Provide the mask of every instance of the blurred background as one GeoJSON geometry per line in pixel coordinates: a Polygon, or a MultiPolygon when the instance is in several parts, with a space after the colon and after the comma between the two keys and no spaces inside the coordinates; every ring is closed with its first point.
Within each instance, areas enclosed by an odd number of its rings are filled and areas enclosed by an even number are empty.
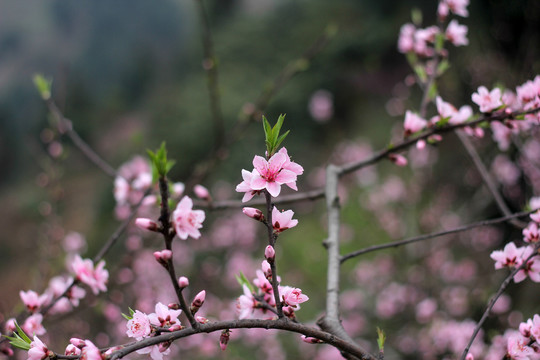
{"type": "MultiPolygon", "coordinates": [[[[195,0],[119,1],[4,0],[0,2],[0,217],[0,285],[0,321],[22,310],[18,290],[44,291],[50,278],[65,271],[66,236],[76,232],[85,237],[78,251],[91,258],[120,223],[115,217],[113,180],[94,166],[51,126],[48,111],[31,81],[36,72],[53,79],[53,98],[80,136],[115,168],[165,141],[171,158],[177,161],[170,178],[191,185],[201,159],[214,158],[215,135],[203,59],[202,28],[195,0]]],[[[195,179],[208,188],[215,199],[242,199],[233,189],[241,180],[240,169],[250,170],[253,155],[265,152],[259,111],[274,122],[280,114],[287,113],[284,128],[292,131],[284,143],[293,159],[306,169],[298,183],[300,191],[319,188],[324,182],[324,165],[361,159],[400,137],[405,109],[418,109],[422,93],[405,79],[412,72],[396,45],[400,27],[410,20],[413,7],[423,12],[423,26],[434,24],[437,1],[216,0],[204,2],[214,42],[223,122],[227,131],[240,122],[243,128],[220,154],[207,176],[195,179]],[[275,83],[284,69],[295,75],[251,118],[255,103],[275,83]],[[322,44],[306,61],[302,55],[323,39],[322,44]]],[[[415,319],[415,304],[432,298],[445,319],[476,319],[502,275],[493,273],[489,253],[520,234],[519,230],[503,226],[480,230],[473,238],[479,243],[471,247],[471,233],[418,248],[399,249],[355,260],[344,266],[344,306],[351,314],[350,332],[374,344],[376,326],[382,326],[392,338],[390,356],[418,358],[419,345],[408,334],[422,334],[433,322],[415,319]],[[395,304],[382,303],[376,296],[385,290],[398,298],[395,304]],[[456,240],[458,245],[442,246],[456,240]],[[442,299],[455,299],[450,305],[442,299]]],[[[457,139],[450,135],[440,146],[410,157],[411,166],[402,169],[386,162],[345,179],[342,191],[345,251],[500,215],[457,139]]],[[[540,4],[534,0],[474,0],[469,7],[470,16],[458,20],[469,27],[469,47],[449,47],[451,67],[439,82],[441,97],[455,104],[471,104],[470,96],[479,85],[515,87],[540,73],[540,4]]],[[[202,240],[179,243],[180,272],[192,276],[195,289],[205,286],[211,294],[209,317],[234,318],[234,298],[242,293],[231,272],[240,269],[251,279],[260,263],[265,241],[260,229],[237,210],[208,212],[202,240]],[[219,274],[232,275],[226,282],[219,274]]],[[[126,340],[102,320],[114,320],[130,306],[152,312],[155,301],[172,302],[171,298],[150,299],[157,291],[141,294],[129,288],[149,267],[161,272],[150,253],[161,248],[161,239],[133,231],[105,257],[111,276],[110,287],[121,289],[86,301],[74,314],[87,320],[84,326],[64,314],[48,325],[50,341],[60,352],[73,330],[85,338],[96,338],[99,346],[126,340]]],[[[301,321],[315,321],[324,303],[325,252],[321,244],[325,230],[323,202],[294,204],[293,208],[301,224],[280,236],[283,284],[302,287],[311,299],[298,314],[301,321]]],[[[336,356],[321,347],[297,348],[297,338],[276,337],[262,350],[257,346],[267,335],[259,334],[219,355],[225,358],[307,358],[336,356]]],[[[509,304],[493,322],[494,333],[485,335],[486,341],[521,316],[511,310],[522,310],[525,318],[540,310],[525,300],[538,290],[524,286],[507,298],[509,304]]],[[[500,180],[501,189],[512,210],[520,210],[537,191],[519,170],[513,182],[500,180]]],[[[196,358],[216,357],[218,349],[217,337],[208,337],[176,346],[196,358]]],[[[488,136],[476,143],[490,167],[500,152],[488,136]]],[[[518,151],[512,148],[505,155],[508,164],[518,159],[518,151]]],[[[451,351],[445,348],[431,358],[439,358],[451,351]]],[[[158,280],[146,279],[148,285],[157,286],[158,280]]]]}

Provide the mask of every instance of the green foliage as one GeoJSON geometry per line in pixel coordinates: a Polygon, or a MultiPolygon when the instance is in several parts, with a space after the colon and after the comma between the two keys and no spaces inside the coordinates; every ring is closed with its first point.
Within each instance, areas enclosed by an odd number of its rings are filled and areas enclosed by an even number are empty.
{"type": "Polygon", "coordinates": [[[17,322],[15,322],[16,330],[13,337],[3,335],[10,340],[10,344],[14,347],[23,350],[28,351],[30,348],[30,344],[32,341],[20,327],[17,322]]]}
{"type": "Polygon", "coordinates": [[[378,334],[377,341],[379,350],[382,351],[384,350],[384,345],[386,340],[386,336],[383,330],[377,327],[377,336],[378,334]]]}
{"type": "Polygon", "coordinates": [[[150,150],[146,150],[150,158],[152,167],[152,172],[153,182],[157,181],[159,177],[165,177],[174,165],[176,161],[167,159],[167,153],[166,146],[165,142],[162,142],[160,148],[154,152],[150,150]]]}
{"type": "Polygon", "coordinates": [[[280,136],[279,134],[285,118],[285,114],[281,114],[273,128],[263,114],[263,126],[265,134],[265,140],[267,148],[268,157],[271,157],[276,151],[284,139],[289,134],[290,130],[280,136]]]}
{"type": "Polygon", "coordinates": [[[41,74],[35,74],[33,78],[33,81],[43,100],[47,100],[51,98],[51,93],[52,79],[48,79],[46,78],[41,74]]]}
{"type": "Polygon", "coordinates": [[[240,272],[240,275],[235,275],[236,279],[240,285],[241,286],[246,285],[252,293],[255,293],[255,291],[252,284],[249,281],[243,273],[244,272],[240,272]]]}
{"type": "Polygon", "coordinates": [[[120,314],[125,318],[125,319],[129,321],[129,320],[133,319],[133,314],[134,316],[135,312],[131,307],[127,308],[129,309],[129,314],[131,315],[127,315],[123,313],[120,314]]]}

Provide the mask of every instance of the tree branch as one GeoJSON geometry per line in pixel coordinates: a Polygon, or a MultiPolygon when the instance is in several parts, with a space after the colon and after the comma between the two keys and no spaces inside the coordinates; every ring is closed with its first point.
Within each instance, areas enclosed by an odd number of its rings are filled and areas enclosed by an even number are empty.
{"type": "Polygon", "coordinates": [[[466,231],[478,227],[491,225],[510,221],[517,218],[526,216],[538,210],[536,209],[532,211],[521,212],[498,218],[478,222],[452,229],[413,237],[406,239],[385,244],[371,246],[352,252],[341,257],[341,263],[358,256],[371,252],[406,245],[417,242],[427,240],[454,233],[466,231]]]}
{"type": "MultiPolygon", "coordinates": [[[[456,131],[457,135],[480,174],[485,184],[492,195],[498,207],[503,214],[503,215],[508,216],[512,213],[506,204],[502,196],[498,190],[497,185],[479,155],[471,141],[468,137],[460,131],[456,131]]],[[[519,228],[523,228],[527,225],[512,218],[511,224],[519,228]]]]}

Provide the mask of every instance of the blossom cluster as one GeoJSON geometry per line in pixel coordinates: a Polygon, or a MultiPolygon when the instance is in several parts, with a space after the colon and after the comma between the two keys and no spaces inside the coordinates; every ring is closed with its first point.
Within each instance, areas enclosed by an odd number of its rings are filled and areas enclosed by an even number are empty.
{"type": "MultiPolygon", "coordinates": [[[[74,307],[78,306],[81,299],[86,296],[86,291],[80,287],[74,284],[74,279],[62,276],[56,276],[51,279],[43,294],[38,294],[35,290],[22,291],[18,292],[24,305],[31,315],[26,318],[21,326],[22,330],[31,335],[44,335],[46,330],[42,323],[43,318],[42,309],[51,306],[48,311],[52,314],[59,314],[68,312],[74,307]]],[[[89,286],[96,295],[100,291],[107,291],[106,284],[109,276],[108,271],[104,269],[105,263],[102,259],[95,268],[91,259],[82,259],[79,255],[75,255],[69,264],[70,269],[75,275],[75,279],[89,286]]],[[[15,319],[11,318],[6,321],[6,327],[9,332],[13,332],[16,330],[15,319]]]]}
{"type": "MultiPolygon", "coordinates": [[[[432,26],[425,28],[417,28],[414,24],[410,23],[404,24],[401,28],[398,41],[398,48],[401,53],[414,53],[419,56],[426,57],[431,57],[435,55],[435,45],[438,36],[442,35],[447,40],[456,46],[461,46],[468,45],[468,40],[466,36],[468,31],[467,26],[459,24],[457,20],[450,21],[445,31],[437,26],[432,26]]],[[[438,16],[444,21],[450,12],[463,17],[468,17],[467,7],[469,2],[468,0],[444,0],[439,3],[438,16]]]]}
{"type": "MultiPolygon", "coordinates": [[[[275,318],[275,313],[276,303],[273,288],[270,282],[272,275],[271,267],[268,261],[265,259],[262,263],[262,268],[256,271],[257,278],[253,279],[253,283],[256,287],[257,291],[253,293],[248,284],[243,284],[243,290],[244,294],[237,299],[236,306],[237,312],[239,319],[256,318],[275,318]]],[[[309,300],[308,296],[302,293],[301,289],[288,286],[283,286],[279,285],[278,289],[283,308],[284,315],[292,319],[295,319],[295,311],[300,310],[300,304],[309,300]]],[[[279,275],[276,280],[281,281],[279,275]]]]}
{"type": "Polygon", "coordinates": [[[540,209],[531,215],[532,220],[522,232],[523,236],[523,240],[527,245],[519,247],[513,242],[507,243],[503,250],[493,251],[490,256],[495,262],[495,269],[508,268],[512,269],[522,267],[514,276],[513,280],[517,283],[523,281],[528,277],[535,282],[540,282],[540,256],[536,255],[540,239],[540,235],[538,225],[540,221],[540,209]],[[526,264],[523,265],[526,260],[526,264]]]}
{"type": "MultiPolygon", "coordinates": [[[[182,329],[181,324],[178,318],[182,311],[171,309],[159,301],[155,306],[155,313],[147,314],[137,310],[133,313],[132,317],[126,324],[127,329],[126,332],[127,336],[140,340],[150,336],[155,329],[156,328],[166,328],[170,331],[182,329]]],[[[167,355],[170,351],[169,346],[164,344],[159,344],[148,348],[144,348],[136,352],[143,354],[149,353],[153,360],[163,360],[163,355],[167,355]]]]}

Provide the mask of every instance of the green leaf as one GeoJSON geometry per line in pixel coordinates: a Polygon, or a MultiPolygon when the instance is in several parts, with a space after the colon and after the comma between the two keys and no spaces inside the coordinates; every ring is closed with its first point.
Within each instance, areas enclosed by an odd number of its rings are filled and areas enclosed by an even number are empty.
{"type": "Polygon", "coordinates": [[[415,26],[420,27],[422,24],[423,19],[423,15],[421,10],[417,8],[413,8],[411,11],[411,17],[412,21],[415,26]]]}
{"type": "Polygon", "coordinates": [[[162,142],[160,148],[154,152],[147,150],[147,152],[150,158],[152,167],[152,172],[153,182],[156,183],[159,177],[165,177],[172,167],[174,166],[175,162],[174,160],[167,160],[167,153],[166,146],[165,142],[162,142]]]}
{"type": "Polygon", "coordinates": [[[25,341],[29,344],[33,341],[26,335],[26,334],[23,329],[19,326],[17,322],[15,322],[16,330],[18,335],[25,341]]]}
{"type": "Polygon", "coordinates": [[[135,311],[130,307],[128,307],[131,317],[132,315],[132,318],[135,313],[135,311]]]}
{"type": "Polygon", "coordinates": [[[33,81],[43,100],[47,100],[50,99],[51,95],[51,91],[52,79],[48,79],[46,78],[41,74],[35,74],[33,78],[33,81]]]}
{"type": "Polygon", "coordinates": [[[437,68],[437,75],[440,76],[444,74],[450,67],[450,64],[448,60],[446,59],[440,62],[437,68]]]}
{"type": "Polygon", "coordinates": [[[240,285],[241,286],[243,287],[245,285],[248,287],[251,292],[251,293],[255,293],[255,291],[252,284],[251,284],[243,273],[244,272],[240,272],[240,275],[235,275],[236,279],[240,285]]]}
{"type": "Polygon", "coordinates": [[[121,313],[122,317],[124,317],[127,321],[128,319],[128,321],[132,319],[133,318],[123,313],[121,313]]]}
{"type": "Polygon", "coordinates": [[[30,344],[25,341],[19,336],[15,333],[13,337],[2,335],[5,337],[9,340],[11,345],[16,348],[27,351],[31,348],[30,344]]]}
{"type": "Polygon", "coordinates": [[[265,116],[264,115],[262,116],[263,122],[263,127],[265,134],[265,138],[268,139],[268,138],[272,133],[272,128],[265,116]]]}
{"type": "Polygon", "coordinates": [[[419,64],[414,66],[414,70],[416,74],[422,83],[425,83],[427,80],[427,74],[425,68],[421,65],[419,64]]]}
{"type": "Polygon", "coordinates": [[[276,150],[282,142],[289,133],[290,131],[289,129],[285,134],[281,135],[277,140],[276,144],[275,145],[276,150]]]}
{"type": "Polygon", "coordinates": [[[438,93],[437,85],[436,82],[432,82],[432,83],[428,91],[428,98],[432,100],[433,98],[434,100],[438,93]]]}
{"type": "Polygon", "coordinates": [[[406,55],[407,60],[410,66],[413,68],[415,67],[418,61],[418,57],[413,51],[409,51],[406,55]]]}
{"type": "Polygon", "coordinates": [[[378,336],[377,340],[378,346],[380,351],[384,350],[384,346],[386,338],[384,331],[377,327],[377,334],[378,336]]]}
{"type": "Polygon", "coordinates": [[[441,33],[437,33],[435,39],[435,48],[437,52],[439,52],[444,48],[445,34],[441,33]]]}

